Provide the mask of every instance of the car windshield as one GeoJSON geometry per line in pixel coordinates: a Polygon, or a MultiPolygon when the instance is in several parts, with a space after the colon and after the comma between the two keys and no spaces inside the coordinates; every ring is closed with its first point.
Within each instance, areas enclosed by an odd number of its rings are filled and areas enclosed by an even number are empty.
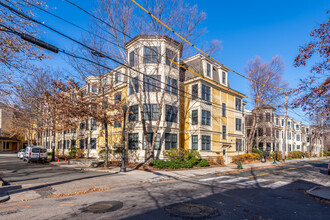
{"type": "Polygon", "coordinates": [[[40,153],[46,153],[47,151],[47,149],[45,149],[41,148],[40,151],[40,153]]]}
{"type": "Polygon", "coordinates": [[[25,152],[25,148],[24,150],[21,151],[24,152],[25,152]]]}
{"type": "Polygon", "coordinates": [[[32,151],[32,153],[39,153],[39,148],[33,148],[32,151]]]}

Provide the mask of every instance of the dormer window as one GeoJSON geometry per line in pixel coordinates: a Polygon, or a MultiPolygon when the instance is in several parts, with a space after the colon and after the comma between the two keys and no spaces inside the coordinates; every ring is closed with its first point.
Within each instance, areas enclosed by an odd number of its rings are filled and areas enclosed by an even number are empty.
{"type": "Polygon", "coordinates": [[[160,48],[155,46],[149,47],[145,46],[144,49],[144,55],[143,60],[144,58],[144,63],[158,63],[156,62],[160,61],[159,50],[160,48]]]}
{"type": "Polygon", "coordinates": [[[227,76],[226,78],[226,72],[222,71],[222,83],[225,84],[226,84],[226,80],[227,76]]]}
{"type": "Polygon", "coordinates": [[[211,77],[211,66],[208,62],[207,64],[207,76],[210,77],[211,77]]]}
{"type": "Polygon", "coordinates": [[[178,58],[177,53],[171,50],[166,48],[166,64],[173,67],[173,68],[177,68],[177,65],[169,60],[170,59],[174,61],[174,62],[178,62],[178,58]]]}

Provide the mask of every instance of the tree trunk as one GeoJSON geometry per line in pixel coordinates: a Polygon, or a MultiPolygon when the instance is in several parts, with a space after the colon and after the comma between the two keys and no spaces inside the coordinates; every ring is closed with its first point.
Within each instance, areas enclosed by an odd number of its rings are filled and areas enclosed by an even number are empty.
{"type": "Polygon", "coordinates": [[[104,168],[106,168],[107,170],[108,166],[109,157],[108,159],[109,152],[108,145],[108,123],[105,123],[105,154],[106,152],[105,159],[104,168]]]}

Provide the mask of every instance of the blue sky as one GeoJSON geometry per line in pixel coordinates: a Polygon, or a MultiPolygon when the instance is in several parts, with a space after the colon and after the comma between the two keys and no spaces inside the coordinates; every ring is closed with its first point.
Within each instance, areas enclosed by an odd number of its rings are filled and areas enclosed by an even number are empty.
{"type": "MultiPolygon", "coordinates": [[[[239,72],[244,73],[244,67],[249,59],[254,58],[257,54],[265,61],[269,61],[276,54],[280,55],[283,59],[286,67],[285,71],[284,78],[289,83],[289,87],[294,88],[298,85],[299,79],[307,76],[309,68],[300,67],[298,68],[293,67],[293,61],[298,53],[299,46],[303,45],[310,40],[309,33],[321,22],[326,21],[326,12],[330,7],[329,0],[316,0],[312,1],[302,0],[286,0],[268,1],[254,0],[250,1],[242,0],[233,0],[229,1],[215,0],[201,1],[203,0],[185,0],[191,4],[197,4],[200,10],[203,10],[207,15],[207,19],[202,23],[202,27],[207,28],[207,33],[203,36],[202,41],[211,41],[215,39],[222,41],[222,45],[223,49],[215,56],[219,61],[239,72]]],[[[58,0],[47,2],[51,8],[57,7],[52,12],[75,23],[87,28],[90,18],[85,14],[64,1],[58,0]]],[[[78,38],[81,36],[80,30],[73,27],[52,17],[46,15],[42,13],[38,13],[39,20],[43,21],[47,24],[71,36],[78,38]]],[[[71,49],[72,43],[54,33],[43,29],[45,34],[42,37],[42,39],[66,49],[71,49]]],[[[247,95],[250,95],[247,80],[230,72],[229,77],[231,87],[247,95]]],[[[57,55],[51,60],[46,62],[53,65],[57,68],[61,68],[66,65],[62,55],[57,55]]],[[[96,1],[86,1],[71,0],[86,9],[92,11],[96,1]]],[[[298,120],[303,119],[291,111],[288,114],[298,120]]],[[[299,110],[295,111],[303,117],[303,113],[299,110]]],[[[247,99],[248,103],[247,108],[251,107],[251,102],[247,99]]]]}

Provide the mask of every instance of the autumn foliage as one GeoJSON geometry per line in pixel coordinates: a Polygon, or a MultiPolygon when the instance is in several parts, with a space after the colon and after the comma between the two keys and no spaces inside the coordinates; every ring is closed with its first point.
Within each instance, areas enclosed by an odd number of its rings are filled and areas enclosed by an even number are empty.
{"type": "MultiPolygon", "coordinates": [[[[310,33],[310,37],[314,38],[313,40],[299,49],[299,55],[295,58],[294,63],[295,67],[303,66],[307,65],[307,61],[313,57],[319,57],[319,61],[311,66],[310,72],[314,75],[312,75],[307,78],[302,80],[297,91],[300,95],[296,102],[294,103],[294,107],[301,107],[311,115],[317,114],[329,121],[330,115],[330,96],[329,92],[330,84],[330,77],[329,73],[330,67],[330,15],[328,18],[326,22],[321,24],[310,33]]],[[[330,10],[328,10],[327,14],[329,14],[330,10]]]]}

